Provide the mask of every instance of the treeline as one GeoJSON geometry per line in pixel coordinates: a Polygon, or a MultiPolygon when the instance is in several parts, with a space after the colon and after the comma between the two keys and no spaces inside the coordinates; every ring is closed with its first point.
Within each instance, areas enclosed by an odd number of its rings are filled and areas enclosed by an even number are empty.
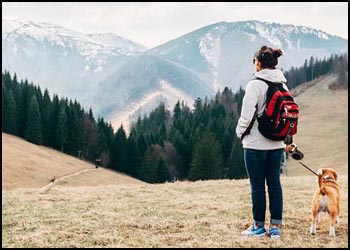
{"type": "MultiPolygon", "coordinates": [[[[133,124],[128,136],[122,125],[115,133],[111,124],[100,118],[96,120],[91,109],[87,111],[76,101],[60,98],[56,94],[51,98],[47,89],[42,93],[41,89],[26,80],[18,80],[15,74],[12,78],[9,72],[5,71],[2,75],[2,131],[19,136],[33,143],[50,147],[71,155],[91,161],[101,159],[103,166],[122,172],[150,183],[159,183],[176,179],[201,180],[227,178],[243,178],[247,177],[244,165],[242,144],[235,134],[236,127],[240,113],[244,92],[242,88],[234,94],[230,89],[225,88],[222,93],[218,92],[212,100],[196,98],[193,110],[186,104],[178,101],[171,112],[162,104],[149,114],[133,124]]],[[[337,73],[339,86],[347,86],[347,55],[333,55],[329,58],[321,60],[311,58],[305,61],[304,66],[292,69],[285,73],[290,89],[325,74],[337,73]]]]}
{"type": "Polygon", "coordinates": [[[59,97],[55,95],[51,98],[47,89],[42,93],[41,89],[26,80],[18,80],[15,74],[12,78],[9,72],[5,71],[2,75],[2,131],[21,137],[33,143],[50,147],[65,153],[91,161],[100,158],[103,166],[122,172],[151,183],[157,183],[179,179],[188,179],[192,180],[226,178],[241,178],[246,177],[243,161],[242,145],[235,135],[235,129],[238,119],[244,94],[241,88],[235,95],[227,87],[221,94],[217,93],[215,99],[209,101],[197,98],[193,111],[184,103],[179,102],[175,105],[172,116],[163,103],[143,119],[139,118],[132,128],[128,137],[122,125],[115,133],[112,126],[102,118],[95,119],[92,110],[84,110],[78,102],[59,97]]]}
{"type": "Polygon", "coordinates": [[[289,70],[284,73],[287,80],[288,87],[291,89],[301,84],[315,79],[322,75],[326,75],[332,73],[337,75],[337,86],[348,89],[348,54],[334,55],[333,54],[328,58],[320,59],[312,57],[308,60],[306,59],[303,66],[299,67],[293,67],[289,70]]]}
{"type": "Polygon", "coordinates": [[[241,88],[236,94],[226,87],[222,93],[217,93],[213,100],[208,100],[196,99],[193,111],[184,103],[177,102],[171,114],[162,103],[146,117],[140,119],[132,126],[131,135],[138,139],[139,143],[142,161],[140,167],[139,178],[145,181],[154,183],[159,181],[170,180],[174,178],[194,180],[200,180],[226,178],[243,178],[247,177],[244,165],[242,144],[235,134],[235,130],[238,120],[244,94],[244,92],[241,88]]]}
{"type": "Polygon", "coordinates": [[[91,110],[87,111],[76,101],[69,100],[66,98],[59,98],[56,94],[51,98],[46,88],[43,94],[40,88],[25,80],[18,81],[16,74],[12,77],[8,71],[2,74],[2,131],[8,133],[18,136],[38,145],[44,145],[61,151],[68,154],[91,161],[93,161],[97,158],[102,157],[106,165],[110,162],[109,158],[113,135],[113,129],[110,123],[105,122],[103,118],[95,119],[91,110]]]}

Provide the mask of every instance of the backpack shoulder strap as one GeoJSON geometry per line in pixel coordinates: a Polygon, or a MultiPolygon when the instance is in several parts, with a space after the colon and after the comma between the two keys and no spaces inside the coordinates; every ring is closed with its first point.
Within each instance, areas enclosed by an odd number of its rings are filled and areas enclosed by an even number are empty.
{"type": "Polygon", "coordinates": [[[262,78],[258,77],[255,76],[253,79],[254,80],[260,80],[266,83],[269,87],[272,86],[278,86],[278,88],[280,88],[284,89],[283,86],[283,82],[272,82],[262,78]]]}
{"type": "Polygon", "coordinates": [[[242,135],[241,138],[242,141],[244,137],[249,134],[251,129],[253,126],[257,113],[258,109],[258,105],[256,103],[255,108],[256,108],[252,119],[249,125],[242,135]]]}

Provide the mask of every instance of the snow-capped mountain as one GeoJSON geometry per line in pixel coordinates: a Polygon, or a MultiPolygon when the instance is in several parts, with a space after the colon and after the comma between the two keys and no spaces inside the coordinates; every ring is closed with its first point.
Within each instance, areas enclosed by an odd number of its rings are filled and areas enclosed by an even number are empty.
{"type": "Polygon", "coordinates": [[[114,34],[84,34],[51,24],[19,20],[13,21],[3,19],[2,26],[2,67],[30,80],[43,87],[48,87],[50,93],[56,93],[72,98],[76,98],[84,105],[91,106],[97,115],[101,115],[110,120],[116,129],[122,122],[126,129],[130,121],[136,120],[137,116],[146,114],[162,101],[171,110],[177,100],[183,100],[191,106],[197,97],[213,96],[218,90],[222,90],[227,86],[235,91],[241,86],[245,87],[254,72],[252,61],[255,51],[264,45],[282,49],[284,53],[279,59],[279,67],[287,70],[293,66],[300,66],[311,56],[321,58],[336,53],[347,52],[347,40],[309,27],[256,21],[220,22],[201,28],[149,50],[138,44],[114,34]]]}
{"type": "Polygon", "coordinates": [[[2,51],[3,55],[2,64],[2,68],[16,73],[21,77],[25,77],[36,83],[48,88],[51,93],[56,93],[73,98],[81,98],[90,92],[92,87],[96,87],[96,84],[104,79],[132,57],[145,49],[142,45],[138,44],[114,34],[109,33],[97,34],[86,34],[70,30],[63,27],[47,23],[35,23],[31,21],[19,20],[8,20],[2,19],[2,25],[3,29],[2,34],[2,51]]]}
{"type": "Polygon", "coordinates": [[[119,69],[108,79],[100,84],[96,106],[99,112],[119,126],[122,120],[124,125],[131,121],[135,121],[138,115],[142,115],[153,109],[162,101],[172,109],[173,103],[161,82],[167,82],[168,86],[179,91],[174,99],[184,100],[191,106],[196,97],[212,96],[219,90],[223,90],[226,85],[235,91],[241,86],[245,87],[254,72],[252,61],[255,51],[264,45],[276,48],[281,48],[285,54],[279,58],[279,67],[287,70],[293,66],[299,66],[312,56],[320,58],[336,53],[347,51],[347,40],[326,33],[318,30],[302,26],[286,25],[256,21],[246,21],[244,22],[221,22],[201,28],[157,47],[147,51],[141,56],[119,69]],[[110,92],[115,88],[119,92],[110,92]],[[175,77],[180,76],[186,75],[186,78],[175,77]],[[103,101],[99,100],[103,96],[103,101]]]}
{"type": "Polygon", "coordinates": [[[226,85],[236,90],[242,85],[244,86],[251,76],[253,72],[252,61],[255,51],[263,45],[267,45],[274,48],[280,48],[284,51],[284,55],[279,58],[279,67],[287,70],[293,66],[298,66],[303,64],[306,59],[312,56],[322,58],[331,54],[347,51],[347,40],[326,33],[322,31],[303,26],[287,25],[256,21],[243,21],[239,22],[222,22],[207,26],[180,37],[153,49],[147,53],[160,55],[168,59],[183,65],[191,69],[208,77],[212,83],[214,89],[223,89],[226,85]]]}

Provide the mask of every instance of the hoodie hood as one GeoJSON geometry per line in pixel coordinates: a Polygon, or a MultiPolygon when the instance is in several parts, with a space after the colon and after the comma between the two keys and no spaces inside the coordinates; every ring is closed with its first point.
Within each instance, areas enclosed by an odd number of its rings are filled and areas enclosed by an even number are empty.
{"type": "Polygon", "coordinates": [[[280,69],[264,69],[260,71],[255,73],[254,76],[264,79],[268,81],[275,82],[286,83],[287,81],[283,73],[280,69]]]}

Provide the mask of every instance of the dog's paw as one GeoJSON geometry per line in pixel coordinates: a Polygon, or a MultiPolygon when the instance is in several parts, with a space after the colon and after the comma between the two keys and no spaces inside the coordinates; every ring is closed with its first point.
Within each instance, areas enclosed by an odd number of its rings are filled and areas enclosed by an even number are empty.
{"type": "Polygon", "coordinates": [[[335,227],[330,226],[329,236],[334,237],[335,237],[335,227]]]}
{"type": "Polygon", "coordinates": [[[340,221],[339,215],[336,217],[336,221],[335,221],[338,225],[340,221]]]}
{"type": "Polygon", "coordinates": [[[310,233],[311,235],[315,235],[316,233],[316,224],[312,224],[310,229],[310,233]]]}

